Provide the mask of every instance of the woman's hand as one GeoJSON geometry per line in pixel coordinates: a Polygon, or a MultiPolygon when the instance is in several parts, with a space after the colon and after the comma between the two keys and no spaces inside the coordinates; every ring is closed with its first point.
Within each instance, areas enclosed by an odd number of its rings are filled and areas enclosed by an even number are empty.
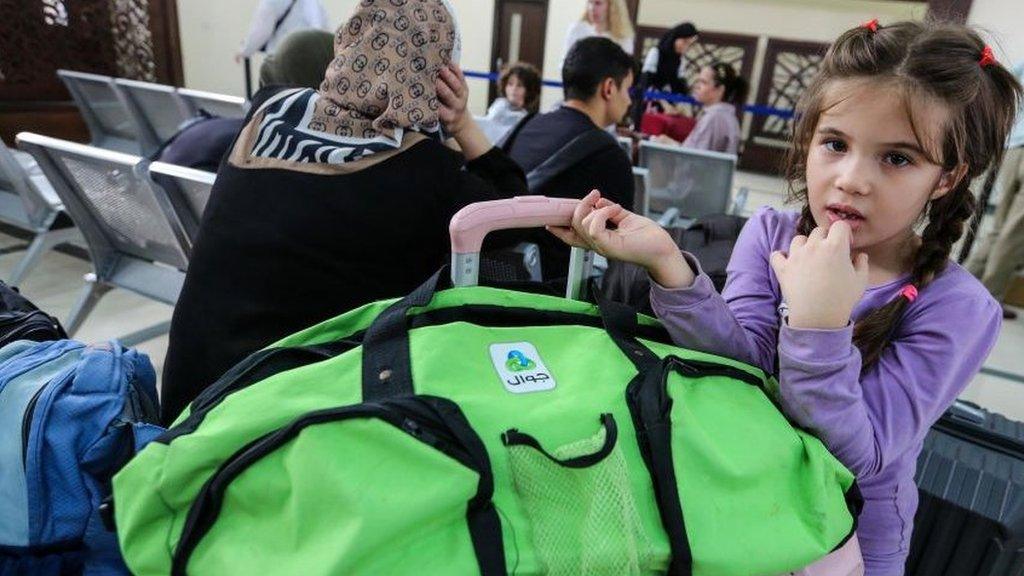
{"type": "Polygon", "coordinates": [[[694,275],[672,238],[660,225],[649,219],[635,214],[600,196],[600,191],[594,190],[581,201],[574,213],[571,227],[548,227],[549,231],[568,244],[594,251],[608,258],[637,264],[645,268],[657,283],[667,288],[685,288],[692,284],[694,275]],[[608,223],[615,225],[614,229],[609,229],[608,223]]]}
{"type": "Polygon", "coordinates": [[[828,229],[819,227],[812,231],[809,236],[796,236],[792,240],[788,256],[777,251],[772,253],[770,262],[780,284],[784,299],[789,309],[788,325],[799,328],[822,329],[837,329],[848,325],[854,307],[861,299],[868,283],[868,256],[862,253],[851,261],[851,228],[846,222],[837,221],[828,229]]]}
{"type": "Polygon", "coordinates": [[[479,127],[467,108],[469,89],[461,69],[455,63],[441,69],[436,83],[436,87],[439,103],[438,116],[446,133],[455,139],[467,161],[473,160],[488,152],[493,146],[479,127]]]}
{"type": "Polygon", "coordinates": [[[468,85],[460,67],[454,63],[442,68],[436,81],[436,89],[440,106],[438,110],[439,118],[446,132],[453,137],[457,137],[473,119],[467,108],[469,93],[468,85]]]}

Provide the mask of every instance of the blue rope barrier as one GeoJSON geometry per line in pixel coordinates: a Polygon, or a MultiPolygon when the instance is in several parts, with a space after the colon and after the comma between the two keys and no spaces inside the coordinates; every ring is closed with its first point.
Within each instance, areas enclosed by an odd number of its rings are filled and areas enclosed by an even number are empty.
{"type": "MultiPolygon", "coordinates": [[[[644,95],[645,100],[663,100],[674,103],[700,104],[691,96],[653,90],[648,90],[644,95]]],[[[764,105],[747,105],[743,107],[744,112],[748,112],[757,115],[769,115],[778,116],[785,119],[793,118],[795,114],[793,110],[787,109],[780,109],[764,105]]],[[[499,74],[468,71],[463,71],[466,77],[497,82],[499,74]]],[[[562,88],[561,82],[550,80],[542,80],[542,85],[551,87],[562,88]]]]}

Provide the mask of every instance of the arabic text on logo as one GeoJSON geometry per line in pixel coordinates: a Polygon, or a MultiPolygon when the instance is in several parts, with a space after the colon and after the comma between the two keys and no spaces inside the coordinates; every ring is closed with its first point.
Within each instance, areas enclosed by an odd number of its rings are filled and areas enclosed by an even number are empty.
{"type": "Polygon", "coordinates": [[[519,372],[528,370],[532,370],[536,368],[536,363],[518,350],[510,350],[508,354],[505,365],[508,370],[512,372],[519,372]]]}

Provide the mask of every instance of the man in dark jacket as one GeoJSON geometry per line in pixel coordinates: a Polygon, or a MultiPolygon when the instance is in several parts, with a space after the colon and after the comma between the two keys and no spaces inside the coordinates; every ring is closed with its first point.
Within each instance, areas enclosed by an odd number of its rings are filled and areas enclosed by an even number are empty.
{"type": "MultiPolygon", "coordinates": [[[[510,156],[528,175],[531,194],[571,198],[582,198],[593,189],[600,189],[602,196],[628,207],[632,206],[634,194],[631,162],[606,128],[622,119],[630,108],[630,90],[634,77],[634,62],[614,41],[599,37],[590,37],[579,41],[571,48],[564,61],[562,75],[565,100],[557,110],[527,119],[511,133],[503,146],[510,156]]],[[[549,234],[532,232],[524,234],[522,239],[540,244],[544,279],[564,277],[568,264],[569,247],[549,234]]]]}

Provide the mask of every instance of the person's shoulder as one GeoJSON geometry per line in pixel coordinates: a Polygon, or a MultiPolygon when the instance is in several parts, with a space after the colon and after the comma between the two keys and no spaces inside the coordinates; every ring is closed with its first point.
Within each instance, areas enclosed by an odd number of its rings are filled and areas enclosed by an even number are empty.
{"type": "Polygon", "coordinates": [[[1002,311],[1000,305],[977,279],[957,263],[951,261],[944,271],[919,292],[917,299],[908,307],[901,322],[898,334],[901,339],[918,335],[926,335],[931,338],[940,338],[954,344],[958,354],[969,358],[973,350],[991,349],[998,339],[1002,320],[1002,311]]]}
{"type": "Polygon", "coordinates": [[[762,206],[755,211],[748,221],[748,225],[754,226],[763,229],[771,235],[788,236],[790,241],[795,234],[800,217],[800,212],[788,210],[778,210],[770,206],[762,206]]]}
{"type": "Polygon", "coordinates": [[[982,324],[1001,316],[1001,309],[997,301],[977,278],[956,262],[950,260],[944,270],[926,287],[921,291],[919,301],[939,314],[969,316],[972,321],[982,324]]]}
{"type": "Polygon", "coordinates": [[[566,106],[562,106],[557,109],[535,115],[524,125],[523,130],[557,138],[559,136],[566,133],[580,133],[595,125],[583,114],[566,106]]]}

